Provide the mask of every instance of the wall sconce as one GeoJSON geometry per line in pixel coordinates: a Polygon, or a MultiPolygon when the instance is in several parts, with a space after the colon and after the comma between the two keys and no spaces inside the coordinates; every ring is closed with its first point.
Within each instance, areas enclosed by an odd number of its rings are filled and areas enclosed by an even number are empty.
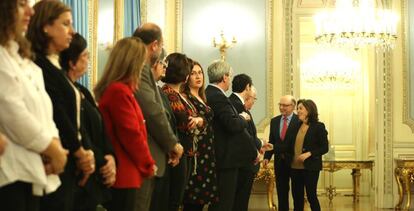
{"type": "Polygon", "coordinates": [[[217,47],[220,52],[222,62],[223,61],[225,61],[226,55],[226,53],[227,49],[232,48],[237,42],[237,41],[234,35],[231,41],[232,42],[228,42],[225,37],[224,34],[223,30],[221,30],[220,36],[221,40],[219,44],[218,42],[217,44],[215,36],[214,38],[213,36],[213,47],[217,47]]]}

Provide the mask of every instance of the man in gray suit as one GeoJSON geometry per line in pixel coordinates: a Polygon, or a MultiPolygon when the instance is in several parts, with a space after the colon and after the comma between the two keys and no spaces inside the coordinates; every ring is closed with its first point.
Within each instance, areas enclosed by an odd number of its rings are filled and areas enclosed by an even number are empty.
{"type": "MultiPolygon", "coordinates": [[[[155,175],[157,177],[162,177],[164,173],[167,164],[167,160],[172,165],[177,165],[183,152],[183,148],[178,142],[178,140],[171,128],[163,106],[163,102],[156,84],[151,68],[158,59],[162,51],[163,43],[163,39],[161,29],[156,24],[150,23],[146,23],[136,29],[133,36],[140,38],[147,45],[147,56],[146,63],[142,71],[141,80],[139,90],[135,93],[135,97],[141,107],[145,120],[148,136],[148,143],[153,158],[155,159],[158,170],[155,175]]],[[[154,183],[153,177],[145,180],[138,192],[138,197],[136,210],[143,211],[149,210],[154,183]]]]}

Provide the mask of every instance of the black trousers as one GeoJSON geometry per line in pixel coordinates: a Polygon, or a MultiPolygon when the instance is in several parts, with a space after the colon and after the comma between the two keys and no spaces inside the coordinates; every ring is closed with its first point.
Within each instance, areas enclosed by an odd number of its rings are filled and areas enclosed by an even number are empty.
{"type": "Polygon", "coordinates": [[[280,158],[279,159],[275,161],[275,166],[274,164],[275,169],[276,181],[276,186],[278,201],[278,210],[281,211],[288,211],[289,209],[289,186],[291,170],[290,164],[287,160],[280,158]]]}
{"type": "Polygon", "coordinates": [[[248,166],[240,169],[239,172],[237,179],[237,187],[234,205],[232,210],[235,211],[247,211],[250,197],[251,191],[253,184],[255,174],[253,171],[252,166],[248,166]]]}
{"type": "Polygon", "coordinates": [[[23,182],[17,182],[4,186],[0,188],[0,210],[27,211],[39,211],[39,197],[34,196],[32,193],[32,184],[23,182]]]}
{"type": "Polygon", "coordinates": [[[120,188],[112,188],[111,191],[112,196],[112,200],[104,204],[104,207],[109,211],[138,211],[136,205],[137,195],[138,189],[134,188],[124,188],[126,189],[120,188]]]}
{"type": "Polygon", "coordinates": [[[205,205],[203,204],[198,204],[184,203],[183,211],[202,211],[205,205]]]}
{"type": "Polygon", "coordinates": [[[229,168],[227,169],[218,169],[217,176],[218,181],[219,199],[219,203],[214,203],[209,206],[209,211],[225,211],[235,210],[234,208],[236,203],[246,203],[245,198],[241,197],[243,193],[250,192],[251,189],[247,190],[245,189],[250,185],[246,184],[249,181],[244,178],[247,172],[242,168],[229,168]]]}
{"type": "Polygon", "coordinates": [[[76,170],[76,166],[75,162],[73,158],[69,158],[63,173],[59,175],[61,181],[61,185],[59,187],[56,191],[40,198],[40,211],[73,211],[74,205],[75,190],[77,186],[76,182],[77,180],[75,172],[76,170]]]}
{"type": "Polygon", "coordinates": [[[306,195],[310,205],[312,211],[319,211],[321,210],[319,202],[317,196],[317,187],[319,176],[320,171],[312,171],[304,169],[291,169],[292,183],[292,192],[294,203],[294,211],[304,211],[304,189],[306,189],[306,195]]]}

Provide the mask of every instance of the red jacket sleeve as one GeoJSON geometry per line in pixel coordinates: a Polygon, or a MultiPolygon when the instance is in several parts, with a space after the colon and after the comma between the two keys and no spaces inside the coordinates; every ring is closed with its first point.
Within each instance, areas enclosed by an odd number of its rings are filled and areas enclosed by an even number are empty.
{"type": "Polygon", "coordinates": [[[142,175],[146,177],[153,173],[153,166],[155,162],[151,156],[147,142],[147,134],[143,117],[141,110],[135,99],[131,90],[126,85],[122,86],[118,85],[113,85],[107,88],[106,92],[108,99],[103,101],[104,105],[99,105],[105,107],[106,107],[112,121],[114,135],[124,151],[133,162],[142,175]]]}

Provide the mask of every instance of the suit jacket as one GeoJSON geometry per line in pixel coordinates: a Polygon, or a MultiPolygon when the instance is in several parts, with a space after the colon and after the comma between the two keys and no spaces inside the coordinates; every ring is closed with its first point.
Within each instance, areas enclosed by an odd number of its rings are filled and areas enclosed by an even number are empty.
{"type": "Polygon", "coordinates": [[[78,137],[77,121],[76,96],[74,91],[68,79],[63,71],[59,69],[55,66],[47,59],[45,55],[37,54],[35,62],[42,70],[46,90],[52,101],[53,109],[53,119],[59,131],[59,136],[61,140],[63,147],[67,149],[72,153],[76,151],[82,145],[78,137]]]}
{"type": "MultiPolygon", "coordinates": [[[[322,155],[328,152],[329,148],[328,140],[327,135],[328,133],[323,122],[318,122],[309,124],[309,127],[305,135],[302,149],[302,153],[311,152],[311,156],[304,161],[304,165],[305,169],[318,171],[322,169],[322,155]]],[[[291,153],[294,154],[295,139],[291,144],[291,153]]]]}
{"type": "MultiPolygon", "coordinates": [[[[250,115],[251,119],[252,118],[249,122],[248,120],[248,126],[247,130],[251,137],[252,137],[253,143],[256,149],[256,150],[260,150],[261,146],[262,148],[262,143],[258,137],[257,136],[257,132],[256,127],[254,122],[251,114],[250,111],[246,110],[242,102],[240,99],[238,99],[240,98],[233,93],[229,96],[229,100],[230,100],[237,111],[239,113],[245,112],[250,115]]],[[[253,163],[251,167],[253,171],[253,172],[257,173],[260,167],[260,165],[259,164],[255,165],[253,163]]]]}
{"type": "Polygon", "coordinates": [[[173,149],[178,140],[171,128],[168,120],[158,88],[154,79],[150,66],[146,64],[142,70],[140,86],[138,90],[135,94],[135,97],[141,107],[146,123],[146,128],[148,132],[148,143],[152,155],[156,162],[158,169],[156,177],[163,177],[167,161],[167,153],[173,149]]]}
{"type": "Polygon", "coordinates": [[[219,88],[210,85],[206,89],[207,102],[214,112],[213,127],[215,134],[214,146],[215,144],[216,157],[218,168],[236,168],[249,166],[257,156],[257,151],[252,142],[252,138],[248,132],[247,133],[248,123],[239,114],[230,101],[219,88]]]}
{"type": "Polygon", "coordinates": [[[273,144],[274,148],[273,151],[269,151],[265,153],[264,159],[270,160],[273,154],[275,155],[274,160],[275,164],[284,158],[285,161],[289,164],[291,163],[293,155],[291,147],[295,140],[300,123],[298,118],[296,114],[293,114],[287,130],[285,135],[285,139],[282,141],[280,138],[280,122],[283,115],[279,115],[271,119],[270,126],[269,143],[273,144]]]}
{"type": "Polygon", "coordinates": [[[117,168],[116,181],[113,187],[118,188],[139,188],[144,178],[148,177],[153,171],[153,166],[155,162],[151,156],[147,142],[147,134],[145,126],[145,122],[139,105],[134,97],[132,88],[127,84],[120,82],[112,82],[105,90],[99,102],[99,108],[102,114],[107,132],[110,138],[117,157],[117,168]]]}

